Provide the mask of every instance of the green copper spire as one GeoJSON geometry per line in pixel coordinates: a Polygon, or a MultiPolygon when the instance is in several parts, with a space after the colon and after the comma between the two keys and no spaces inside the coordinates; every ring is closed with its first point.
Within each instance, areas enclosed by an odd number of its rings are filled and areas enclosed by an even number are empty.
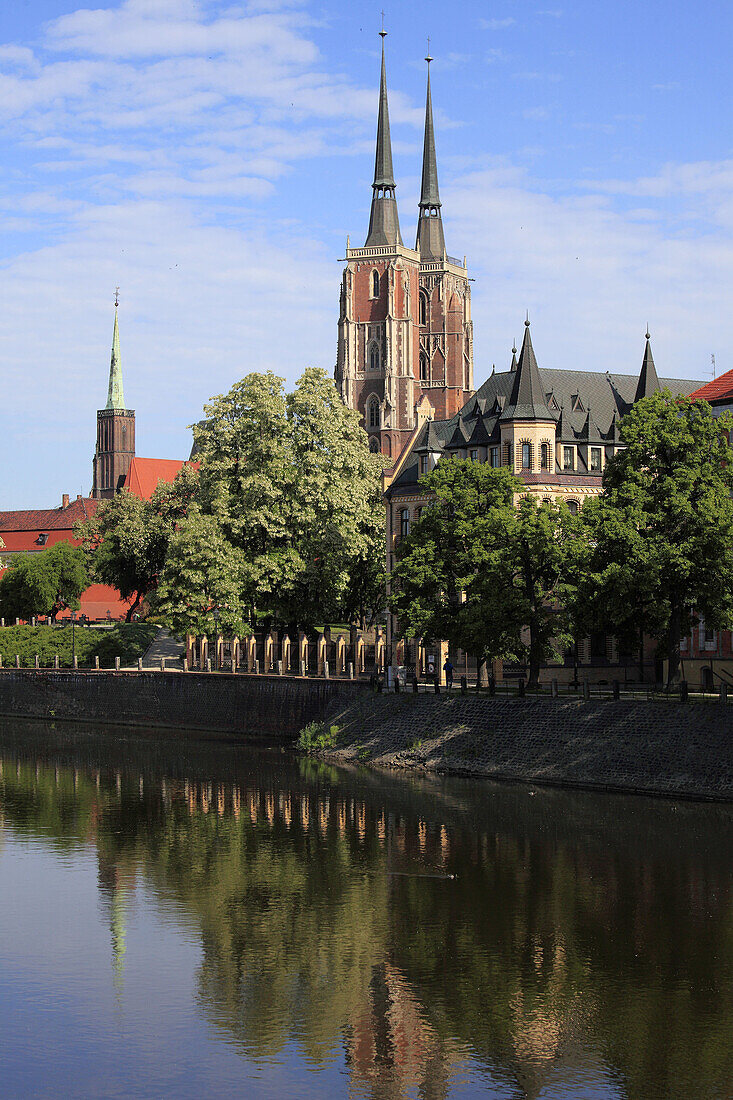
{"type": "Polygon", "coordinates": [[[115,311],[108,394],[106,409],[111,410],[116,409],[125,410],[119,340],[118,319],[118,290],[115,297],[115,311]]]}

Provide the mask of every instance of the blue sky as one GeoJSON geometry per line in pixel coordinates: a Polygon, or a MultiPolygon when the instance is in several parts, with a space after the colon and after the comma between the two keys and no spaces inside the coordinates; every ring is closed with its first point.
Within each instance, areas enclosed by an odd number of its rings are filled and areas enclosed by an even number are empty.
{"type": "MultiPolygon", "coordinates": [[[[204,401],[253,369],[274,369],[292,384],[307,364],[334,369],[340,270],[346,237],[361,244],[368,222],[377,96],[380,4],[194,0],[119,0],[84,9],[73,0],[31,0],[0,6],[0,352],[4,397],[0,422],[0,508],[53,507],[64,493],[89,492],[96,409],[105,402],[115,285],[121,286],[120,326],[126,402],[136,410],[139,455],[185,458],[204,401]]],[[[502,3],[384,0],[394,159],[403,238],[413,244],[422,139],[426,37],[430,33],[440,181],[448,251],[468,258],[473,284],[476,382],[506,366],[528,308],[540,366],[635,373],[640,364],[648,321],[659,374],[707,379],[714,351],[719,373],[733,367],[733,176],[731,96],[728,77],[733,8],[722,3],[646,2],[502,3]]]]}

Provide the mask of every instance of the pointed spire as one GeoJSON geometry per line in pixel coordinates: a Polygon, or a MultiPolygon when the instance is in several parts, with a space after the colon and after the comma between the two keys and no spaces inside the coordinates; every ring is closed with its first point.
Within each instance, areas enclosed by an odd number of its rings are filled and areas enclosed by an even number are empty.
{"type": "Polygon", "coordinates": [[[430,67],[431,59],[428,40],[428,53],[425,59],[428,65],[421,195],[419,203],[419,213],[416,246],[422,257],[429,260],[436,260],[445,258],[445,243],[440,209],[441,205],[439,194],[431,94],[430,67]]]}
{"type": "Polygon", "coordinates": [[[514,341],[512,348],[512,358],[510,368],[510,372],[515,372],[517,369],[517,354],[516,341],[514,341]]]}
{"type": "Polygon", "coordinates": [[[528,318],[525,322],[525,332],[509,401],[501,416],[501,420],[551,420],[555,419],[547,404],[545,392],[532,344],[530,333],[530,323],[528,318]]]}
{"type": "Polygon", "coordinates": [[[106,406],[108,410],[117,409],[121,410],[125,409],[119,339],[118,318],[119,290],[118,286],[115,296],[115,309],[113,335],[108,392],[108,398],[106,406]]]}
{"type": "Polygon", "coordinates": [[[642,398],[650,396],[659,390],[660,386],[652,354],[650,343],[650,334],[648,328],[645,336],[646,342],[644,356],[638,382],[634,399],[635,402],[642,398]]]}
{"type": "Polygon", "coordinates": [[[369,231],[365,246],[402,244],[395,195],[396,186],[393,171],[387,90],[384,39],[387,33],[383,29],[379,32],[382,39],[381,73],[373,192],[369,231]]]}

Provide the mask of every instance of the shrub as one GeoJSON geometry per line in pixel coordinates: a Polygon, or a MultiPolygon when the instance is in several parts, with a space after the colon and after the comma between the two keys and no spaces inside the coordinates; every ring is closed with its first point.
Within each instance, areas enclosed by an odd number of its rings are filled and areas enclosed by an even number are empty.
{"type": "Polygon", "coordinates": [[[339,726],[331,725],[327,730],[324,723],[320,721],[312,721],[301,730],[297,742],[298,749],[308,753],[315,753],[333,748],[338,744],[339,726]]]}
{"type": "MultiPolygon", "coordinates": [[[[100,668],[113,668],[118,655],[123,665],[129,665],[142,656],[156,635],[157,627],[147,623],[121,624],[110,629],[97,629],[77,626],[74,630],[76,655],[80,667],[92,667],[96,656],[100,657],[100,668]]],[[[34,667],[36,653],[42,667],[53,667],[54,657],[58,653],[60,667],[72,667],[72,627],[68,625],[58,626],[40,625],[36,626],[13,626],[0,629],[0,649],[5,667],[15,663],[16,654],[20,656],[21,667],[34,667]]]]}

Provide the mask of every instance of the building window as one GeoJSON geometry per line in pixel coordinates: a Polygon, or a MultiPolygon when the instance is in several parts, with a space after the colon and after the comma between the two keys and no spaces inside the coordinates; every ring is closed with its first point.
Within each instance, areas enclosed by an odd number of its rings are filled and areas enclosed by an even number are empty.
{"type": "Polygon", "coordinates": [[[591,472],[600,472],[602,467],[602,450],[598,447],[591,447],[590,452],[590,468],[591,472]]]}
{"type": "Polygon", "coordinates": [[[372,437],[369,441],[369,448],[370,452],[375,454],[379,452],[379,443],[376,438],[372,437]]]}
{"type": "Polygon", "coordinates": [[[419,323],[423,326],[427,325],[428,321],[428,302],[427,295],[422,291],[419,296],[419,323]]]}
{"type": "Polygon", "coordinates": [[[400,538],[403,539],[409,535],[409,509],[406,508],[401,510],[399,514],[400,518],[400,538]]]}
{"type": "Polygon", "coordinates": [[[475,462],[478,461],[478,449],[471,449],[470,452],[470,459],[475,462]]]}
{"type": "Polygon", "coordinates": [[[425,352],[420,352],[420,377],[421,381],[427,381],[429,378],[429,368],[427,356],[425,352]]]}
{"type": "Polygon", "coordinates": [[[573,515],[577,515],[579,511],[579,503],[575,500],[568,500],[566,503],[569,511],[573,515]]]}
{"type": "Polygon", "coordinates": [[[550,470],[550,455],[551,451],[549,443],[542,443],[541,445],[540,462],[542,470],[550,470]]]}
{"type": "Polygon", "coordinates": [[[563,467],[564,471],[571,471],[575,469],[575,463],[574,446],[563,446],[563,467]]]}
{"type": "Polygon", "coordinates": [[[415,522],[419,522],[422,516],[423,510],[423,506],[418,506],[415,511],[415,522]]]}
{"type": "Polygon", "coordinates": [[[426,454],[420,456],[420,473],[425,474],[429,472],[429,456],[426,454]]]}
{"type": "Polygon", "coordinates": [[[372,398],[369,402],[368,407],[368,424],[369,428],[379,428],[379,404],[376,398],[372,398]]]}
{"type": "Polygon", "coordinates": [[[371,277],[371,294],[372,298],[378,298],[380,294],[380,279],[378,271],[374,270],[371,277]]]}
{"type": "Polygon", "coordinates": [[[530,470],[532,466],[532,450],[531,443],[527,442],[522,442],[521,447],[521,463],[522,469],[530,470]]]}
{"type": "Polygon", "coordinates": [[[369,354],[369,365],[370,369],[375,371],[380,369],[380,354],[378,345],[374,342],[370,345],[369,354]]]}
{"type": "Polygon", "coordinates": [[[499,448],[495,446],[490,448],[490,465],[493,467],[498,467],[500,464],[499,448]]]}

